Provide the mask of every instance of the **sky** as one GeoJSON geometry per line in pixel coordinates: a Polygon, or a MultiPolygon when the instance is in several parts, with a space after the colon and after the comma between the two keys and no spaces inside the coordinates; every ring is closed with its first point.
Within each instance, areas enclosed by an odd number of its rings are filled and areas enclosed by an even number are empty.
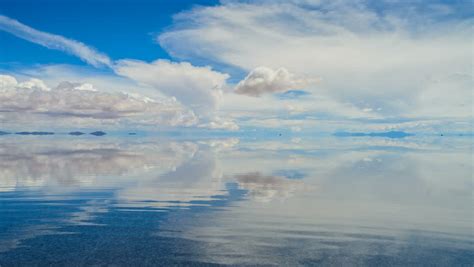
{"type": "Polygon", "coordinates": [[[0,0],[0,123],[4,129],[66,129],[89,128],[119,129],[140,128],[153,130],[168,129],[197,129],[235,132],[262,129],[288,130],[292,133],[326,131],[378,131],[397,130],[429,132],[446,131],[471,132],[473,123],[472,37],[473,5],[471,1],[436,1],[358,0],[218,1],[116,1],[0,0]]]}

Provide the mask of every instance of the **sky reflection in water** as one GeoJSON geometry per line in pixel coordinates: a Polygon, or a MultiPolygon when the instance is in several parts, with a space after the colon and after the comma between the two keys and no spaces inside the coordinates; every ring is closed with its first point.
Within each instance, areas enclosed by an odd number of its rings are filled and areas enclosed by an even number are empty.
{"type": "Polygon", "coordinates": [[[212,140],[179,140],[144,138],[60,138],[6,137],[0,143],[0,265],[105,265],[208,264],[293,265],[301,264],[352,265],[472,265],[474,256],[472,198],[472,143],[470,137],[451,138],[447,141],[418,137],[396,140],[369,137],[353,138],[325,137],[319,140],[301,138],[279,141],[240,140],[235,138],[212,140]]]}

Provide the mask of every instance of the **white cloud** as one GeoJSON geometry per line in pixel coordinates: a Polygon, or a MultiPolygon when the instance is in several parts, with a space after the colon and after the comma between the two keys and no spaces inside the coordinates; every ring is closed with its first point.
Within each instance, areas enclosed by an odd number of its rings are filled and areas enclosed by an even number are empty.
{"type": "MultiPolygon", "coordinates": [[[[34,78],[33,78],[26,81],[19,83],[17,86],[21,88],[34,89],[45,91],[49,91],[50,89],[42,80],[34,78]]],[[[10,80],[8,77],[7,80],[10,80]]]]}
{"type": "Polygon", "coordinates": [[[33,78],[40,79],[49,87],[55,87],[59,84],[65,81],[72,81],[79,84],[89,84],[93,86],[93,89],[103,92],[114,93],[126,92],[130,94],[134,93],[159,99],[165,96],[155,89],[148,86],[138,84],[134,81],[128,78],[119,76],[109,71],[101,71],[89,66],[82,66],[59,64],[52,64],[50,65],[42,65],[31,67],[26,67],[15,69],[4,73],[14,76],[19,80],[29,80],[33,78]]]}
{"type": "Polygon", "coordinates": [[[95,49],[88,46],[80,42],[57,35],[44,32],[34,29],[15,20],[2,15],[0,15],[0,30],[6,31],[18,37],[51,49],[60,50],[76,56],[88,63],[96,67],[102,65],[111,66],[111,61],[108,56],[95,50],[95,49]]]}
{"type": "MultiPolygon", "coordinates": [[[[77,90],[82,90],[95,91],[112,94],[120,94],[124,92],[128,95],[146,100],[147,99],[167,99],[171,102],[175,101],[178,106],[183,104],[172,99],[177,97],[162,93],[152,81],[146,83],[126,77],[97,71],[92,68],[87,66],[53,65],[46,65],[33,68],[24,68],[15,70],[9,73],[13,74],[20,79],[28,81],[35,80],[40,81],[46,85],[46,91],[50,88],[63,86],[72,87],[77,90]],[[40,76],[42,80],[35,78],[40,76]],[[75,81],[73,82],[64,82],[66,81],[75,81]]],[[[226,113],[219,117],[215,106],[222,100],[220,90],[217,90],[210,101],[214,104],[203,108],[205,109],[199,115],[206,118],[200,118],[197,126],[202,128],[232,130],[238,130],[239,126],[230,118],[227,118],[226,113]],[[203,116],[204,113],[209,115],[203,116]]],[[[8,83],[7,77],[14,80],[13,76],[4,76],[0,83],[8,83]]],[[[173,78],[169,78],[163,74],[162,78],[167,80],[172,84],[173,78]]],[[[178,84],[183,81],[177,77],[175,80],[178,84]]],[[[181,74],[186,76],[186,70],[181,70],[181,74]]],[[[183,106],[182,108],[192,111],[190,107],[183,106]]],[[[190,68],[194,71],[194,67],[190,65],[190,68]]],[[[204,84],[201,89],[205,91],[204,84]]],[[[16,79],[12,83],[17,84],[16,79]]],[[[173,92],[178,95],[181,92],[173,92]]],[[[204,74],[201,78],[206,79],[204,74]]],[[[167,86],[164,88],[168,89],[171,87],[167,86]]],[[[145,66],[148,63],[142,62],[145,66]]],[[[168,64],[176,64],[170,62],[168,64]]],[[[197,94],[200,92],[193,92],[197,94]]],[[[1,121],[2,114],[0,114],[1,121]]]]}
{"type": "MultiPolygon", "coordinates": [[[[108,56],[80,42],[57,35],[39,31],[10,18],[0,15],[0,29],[31,42],[39,44],[48,48],[60,50],[77,56],[86,62],[96,67],[105,65],[113,69],[117,74],[130,79],[140,84],[140,87],[154,88],[167,96],[174,97],[182,104],[190,109],[202,119],[209,122],[213,125],[217,124],[213,121],[215,111],[219,100],[222,94],[222,89],[226,86],[227,74],[214,71],[209,66],[203,67],[194,66],[187,62],[182,62],[178,63],[160,59],[150,63],[138,60],[126,59],[113,62],[108,56]]],[[[44,83],[39,85],[38,80],[29,80],[20,87],[29,88],[40,86],[43,91],[48,88],[44,83]]],[[[73,88],[84,90],[96,90],[87,83],[73,88]]],[[[226,127],[236,128],[228,124],[226,127]]]]}
{"type": "Polygon", "coordinates": [[[365,112],[361,109],[350,103],[342,103],[328,96],[321,96],[314,94],[308,95],[303,98],[289,99],[281,99],[277,97],[269,95],[263,95],[260,97],[249,97],[245,95],[235,94],[224,94],[218,116],[237,121],[240,127],[264,127],[279,128],[296,125],[306,130],[309,128],[317,128],[322,131],[323,120],[371,119],[375,119],[380,117],[380,115],[365,112]],[[312,123],[318,120],[318,123],[312,123]]]}
{"type": "MultiPolygon", "coordinates": [[[[440,14],[440,8],[429,4],[382,2],[377,9],[362,1],[351,2],[347,1],[226,1],[217,6],[197,8],[175,15],[175,27],[156,37],[160,44],[174,56],[183,59],[206,59],[223,64],[234,66],[249,71],[259,66],[266,66],[274,69],[282,66],[292,73],[312,77],[321,77],[322,81],[315,87],[307,88],[312,94],[336,101],[340,105],[352,105],[357,112],[370,107],[374,116],[396,117],[404,116],[417,117],[420,106],[425,105],[423,110],[428,111],[425,94],[459,95],[459,99],[472,99],[472,83],[453,83],[449,90],[437,91],[426,83],[433,77],[447,77],[455,73],[469,73],[471,69],[472,54],[471,43],[471,19],[455,15],[460,9],[447,10],[444,5],[440,14]]],[[[470,111],[453,108],[466,103],[452,98],[453,102],[444,103],[443,116],[472,116],[470,111]]],[[[441,112],[423,113],[423,116],[439,116],[441,112]]],[[[431,104],[431,110],[436,109],[436,105],[431,104]]]]}
{"type": "MultiPolygon", "coordinates": [[[[64,51],[77,56],[95,67],[105,65],[113,69],[119,75],[129,78],[128,83],[132,80],[149,93],[151,87],[167,96],[172,97],[191,110],[199,117],[213,126],[217,125],[214,117],[218,102],[222,94],[222,89],[226,86],[227,74],[214,71],[209,66],[201,67],[194,66],[187,62],[178,63],[160,59],[150,63],[137,60],[128,59],[113,61],[107,56],[82,43],[61,36],[39,31],[10,18],[0,15],[0,29],[27,40],[44,46],[48,48],[64,51]]],[[[21,86],[30,88],[40,86],[43,91],[48,88],[44,83],[39,85],[38,80],[31,79],[21,86]]],[[[89,80],[95,78],[88,76],[81,79],[87,78],[87,84],[73,87],[77,89],[94,91],[95,89],[89,85],[89,80]]],[[[56,71],[64,72],[64,66],[57,66],[52,68],[53,76],[59,76],[56,71]]],[[[51,70],[45,69],[39,71],[51,76],[51,70]]],[[[236,128],[227,122],[225,127],[236,128]]],[[[105,89],[110,92],[114,89],[105,89]]],[[[70,70],[65,71],[70,74],[70,70]]]]}
{"type": "Polygon", "coordinates": [[[235,92],[238,94],[242,94],[257,97],[263,94],[268,94],[287,91],[293,89],[300,89],[305,87],[309,84],[309,80],[296,78],[295,75],[284,68],[279,68],[275,70],[265,67],[257,67],[249,73],[245,79],[239,82],[235,88],[235,92]]]}
{"type": "MultiPolygon", "coordinates": [[[[461,16],[459,6],[416,2],[408,4],[395,1],[382,1],[375,9],[365,1],[294,0],[288,1],[222,1],[221,5],[195,8],[176,15],[174,26],[157,37],[160,44],[174,57],[191,61],[198,59],[247,71],[249,75],[236,86],[234,91],[226,90],[228,75],[206,67],[198,67],[186,62],[179,63],[163,60],[149,62],[127,59],[113,62],[105,55],[79,42],[33,29],[5,16],[0,16],[0,29],[41,45],[73,54],[94,66],[107,65],[119,75],[104,78],[89,74],[71,75],[61,67],[46,68],[34,74],[26,74],[42,80],[30,80],[14,86],[28,89],[46,95],[46,91],[65,80],[75,81],[67,86],[84,95],[105,94],[116,96],[126,91],[128,97],[139,99],[148,106],[152,103],[139,95],[160,99],[164,96],[173,98],[169,101],[182,115],[185,108],[190,109],[198,118],[187,118],[201,127],[220,129],[238,129],[237,123],[248,126],[270,124],[273,128],[286,124],[304,129],[305,121],[321,119],[385,119],[405,117],[421,120],[472,117],[471,34],[472,19],[461,16]],[[309,93],[303,99],[278,99],[269,94],[303,87],[309,93]],[[299,77],[322,77],[316,86],[306,79],[299,77]],[[295,119],[290,116],[300,116],[296,124],[289,122],[295,119]]],[[[127,115],[126,109],[117,117],[137,120],[141,124],[143,116],[127,115]]],[[[12,120],[12,113],[0,113],[0,121],[12,120]]],[[[11,88],[11,80],[4,79],[0,85],[11,88]]],[[[85,117],[100,116],[89,110],[85,117]]],[[[117,121],[110,118],[94,118],[98,120],[117,121]]],[[[145,122],[151,120],[151,113],[145,122]]]]}
{"type": "Polygon", "coordinates": [[[16,86],[17,84],[17,80],[12,76],[7,75],[4,75],[0,76],[0,90],[2,90],[9,87],[16,86]]]}
{"type": "Polygon", "coordinates": [[[228,75],[220,72],[214,71],[209,67],[197,67],[185,62],[176,63],[165,60],[157,60],[151,63],[135,60],[120,60],[115,67],[115,70],[118,74],[136,81],[141,84],[153,87],[168,96],[175,97],[178,101],[192,110],[201,118],[205,118],[211,116],[217,107],[218,101],[222,94],[222,90],[225,86],[228,75]]]}
{"type": "Polygon", "coordinates": [[[6,115],[1,118],[3,123],[21,120],[28,120],[33,124],[39,118],[59,123],[58,119],[62,119],[61,124],[65,121],[72,123],[76,121],[82,121],[99,123],[114,123],[123,122],[152,125],[189,126],[197,123],[197,118],[189,111],[174,101],[165,99],[156,100],[143,96],[124,93],[111,93],[97,91],[91,84],[63,82],[54,88],[48,88],[42,80],[34,79],[23,82],[17,82],[13,76],[5,75],[0,75],[0,93],[0,113],[6,115]]]}
{"type": "Polygon", "coordinates": [[[97,92],[97,90],[92,84],[88,83],[82,83],[74,82],[74,83],[65,81],[67,82],[62,82],[56,87],[59,89],[72,89],[77,90],[88,91],[97,92]]]}
{"type": "Polygon", "coordinates": [[[228,119],[223,119],[219,117],[215,117],[210,121],[199,125],[199,127],[213,129],[229,130],[234,131],[239,130],[239,126],[233,121],[228,119]]]}
{"type": "Polygon", "coordinates": [[[417,109],[413,110],[413,116],[419,115],[426,116],[434,116],[439,118],[452,117],[474,116],[473,112],[474,80],[472,75],[468,73],[455,73],[448,75],[444,75],[428,80],[424,83],[420,92],[417,109]]]}

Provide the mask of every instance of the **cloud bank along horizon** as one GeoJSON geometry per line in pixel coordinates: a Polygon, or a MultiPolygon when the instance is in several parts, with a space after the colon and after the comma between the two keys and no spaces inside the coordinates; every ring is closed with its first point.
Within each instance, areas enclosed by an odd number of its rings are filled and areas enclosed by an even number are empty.
{"type": "Polygon", "coordinates": [[[274,127],[311,125],[313,120],[331,120],[376,121],[403,118],[414,121],[472,121],[472,92],[471,53],[472,17],[461,15],[462,6],[431,1],[423,5],[417,3],[403,4],[383,1],[377,6],[365,1],[223,1],[217,6],[198,6],[175,15],[171,27],[165,29],[154,38],[176,61],[160,59],[150,62],[127,58],[116,60],[111,59],[105,54],[81,42],[58,35],[40,31],[8,17],[0,15],[0,29],[31,42],[77,56],[92,67],[91,71],[108,68],[112,71],[106,75],[99,75],[99,86],[91,85],[81,70],[58,65],[57,69],[66,70],[79,80],[61,82],[52,74],[18,82],[27,68],[31,73],[43,73],[32,69],[43,67],[31,66],[2,77],[3,100],[0,117],[3,122],[21,119],[26,113],[40,116],[42,120],[61,118],[81,121],[85,123],[137,124],[200,127],[236,130],[240,126],[274,127]],[[230,66],[225,68],[245,71],[249,74],[234,85],[229,83],[230,74],[211,66],[230,66]],[[119,92],[105,88],[108,81],[113,88],[119,78],[128,80],[130,86],[119,92]],[[303,98],[290,93],[284,98],[281,94],[289,91],[302,92],[303,98]],[[29,103],[33,95],[40,97],[38,103],[29,103]],[[206,62],[205,66],[195,66],[193,62],[206,62]],[[53,97],[64,99],[58,102],[53,97]]]}

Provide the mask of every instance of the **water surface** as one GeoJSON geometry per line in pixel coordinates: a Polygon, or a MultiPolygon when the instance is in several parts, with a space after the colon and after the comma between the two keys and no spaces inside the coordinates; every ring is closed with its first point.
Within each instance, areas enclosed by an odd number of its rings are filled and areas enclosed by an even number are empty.
{"type": "Polygon", "coordinates": [[[143,137],[116,138],[66,137],[25,137],[11,136],[0,139],[0,266],[91,266],[216,265],[307,265],[352,266],[356,265],[391,266],[423,265],[428,266],[472,266],[474,262],[473,219],[473,179],[472,141],[470,137],[445,138],[412,136],[401,139],[390,139],[382,137],[335,137],[279,139],[263,141],[232,138],[195,140],[143,137]]]}

